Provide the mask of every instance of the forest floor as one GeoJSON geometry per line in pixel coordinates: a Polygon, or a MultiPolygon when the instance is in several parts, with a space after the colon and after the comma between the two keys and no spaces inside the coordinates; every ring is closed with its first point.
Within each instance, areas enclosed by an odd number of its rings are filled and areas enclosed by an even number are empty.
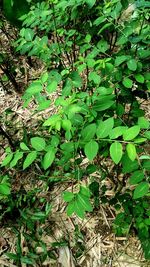
{"type": "MultiPolygon", "coordinates": [[[[150,264],[144,258],[140,243],[134,233],[124,237],[118,237],[114,235],[112,224],[115,217],[115,210],[107,204],[100,204],[99,208],[92,213],[87,214],[85,219],[81,220],[75,216],[67,217],[64,203],[62,199],[62,192],[72,186],[66,183],[54,183],[52,187],[47,189],[45,182],[39,179],[41,175],[40,170],[37,165],[35,168],[31,168],[27,171],[16,170],[5,170],[4,175],[7,171],[11,177],[13,193],[17,195],[23,190],[27,195],[31,190],[40,189],[40,196],[45,198],[52,203],[52,210],[46,222],[40,226],[43,233],[40,238],[46,245],[47,250],[52,251],[52,256],[50,256],[42,263],[33,266],[62,267],[122,267],[148,267],[150,264]],[[56,242],[63,245],[53,246],[56,242]]],[[[0,88],[0,116],[1,124],[13,142],[21,140],[25,126],[27,132],[33,130],[34,132],[38,131],[38,120],[44,116],[42,112],[34,115],[34,103],[30,104],[29,108],[22,108],[23,101],[20,94],[16,93],[10,83],[6,81],[5,89],[1,83],[0,88]]],[[[13,218],[8,218],[3,220],[0,224],[0,267],[18,267],[9,258],[6,253],[16,253],[17,241],[17,236],[14,230],[20,227],[16,219],[16,213],[13,218]]],[[[20,92],[24,90],[31,77],[38,78],[43,71],[43,67],[37,64],[37,66],[32,68],[25,62],[25,70],[26,75],[21,75],[18,71],[18,76],[17,81],[20,86],[20,92]]],[[[7,139],[0,135],[0,163],[5,155],[5,149],[9,144],[7,139]]],[[[22,225],[21,230],[21,248],[24,255],[28,252],[29,248],[23,234],[26,230],[22,225]]],[[[55,113],[55,108],[51,104],[51,108],[46,110],[48,116],[55,113]]],[[[149,116],[150,112],[148,106],[148,102],[143,102],[143,107],[149,116]]],[[[37,252],[39,255],[42,251],[42,247],[37,247],[37,252]]],[[[115,193],[110,190],[108,184],[108,195],[115,193]]],[[[32,265],[23,263],[21,266],[26,267],[32,265]]],[[[52,95],[52,104],[57,95],[52,95]]],[[[1,77],[4,72],[0,72],[1,77]]]]}

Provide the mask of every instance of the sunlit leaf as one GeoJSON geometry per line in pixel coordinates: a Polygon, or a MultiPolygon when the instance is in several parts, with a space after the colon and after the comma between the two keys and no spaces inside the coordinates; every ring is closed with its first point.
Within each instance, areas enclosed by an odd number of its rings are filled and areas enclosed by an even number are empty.
{"type": "Polygon", "coordinates": [[[92,123],[94,124],[90,124],[84,128],[81,132],[82,138],[83,136],[84,141],[88,141],[92,139],[94,136],[96,132],[96,124],[92,123]]]}
{"type": "Polygon", "coordinates": [[[71,192],[65,192],[64,191],[63,196],[64,201],[69,202],[72,200],[73,200],[74,196],[75,195],[71,192]]]}
{"type": "Polygon", "coordinates": [[[43,166],[45,170],[49,168],[53,162],[55,158],[55,149],[53,148],[51,148],[50,151],[49,151],[44,155],[43,162],[43,166]]]}
{"type": "Polygon", "coordinates": [[[10,186],[4,183],[1,183],[0,186],[0,193],[1,195],[5,195],[5,196],[9,195],[11,190],[10,186]]]}
{"type": "Polygon", "coordinates": [[[23,170],[30,166],[35,160],[37,157],[37,152],[35,151],[33,151],[29,153],[26,158],[23,164],[23,170]]]}
{"type": "Polygon", "coordinates": [[[85,145],[84,150],[86,156],[89,160],[93,160],[96,156],[98,152],[98,149],[99,147],[97,142],[93,140],[90,141],[85,145]]]}
{"type": "Polygon", "coordinates": [[[23,156],[23,152],[19,151],[18,150],[15,154],[13,159],[10,164],[10,168],[13,168],[23,156]]]}
{"type": "Polygon", "coordinates": [[[140,131],[140,127],[138,125],[134,125],[136,126],[133,126],[125,131],[123,135],[123,139],[126,141],[132,140],[138,135],[140,131]]]}
{"type": "Polygon", "coordinates": [[[40,82],[36,81],[34,82],[27,88],[26,93],[29,95],[34,95],[40,92],[41,92],[41,91],[43,88],[42,84],[40,82]]]}
{"type": "Polygon", "coordinates": [[[30,150],[24,142],[21,142],[20,144],[20,148],[23,150],[27,150],[28,152],[30,150]]]}
{"type": "Polygon", "coordinates": [[[12,159],[13,157],[13,153],[9,153],[4,159],[2,162],[1,167],[6,166],[7,166],[12,159]]]}
{"type": "Polygon", "coordinates": [[[123,152],[122,151],[122,147],[121,143],[117,142],[115,142],[111,144],[110,149],[110,155],[115,164],[118,164],[120,161],[122,157],[123,152]]]}
{"type": "Polygon", "coordinates": [[[51,82],[47,85],[46,89],[48,93],[52,93],[56,91],[57,87],[57,81],[55,80],[51,82]]]}
{"type": "Polygon", "coordinates": [[[127,63],[128,68],[133,71],[135,71],[137,68],[137,61],[134,59],[130,59],[127,63]]]}
{"type": "Polygon", "coordinates": [[[83,195],[80,193],[79,192],[77,196],[77,200],[79,203],[81,208],[83,208],[83,210],[90,212],[93,210],[92,206],[90,202],[89,198],[84,195],[83,195]]]}
{"type": "Polygon", "coordinates": [[[31,139],[31,144],[32,146],[35,150],[40,151],[44,150],[44,149],[46,145],[45,139],[41,137],[34,137],[32,138],[31,139]]]}
{"type": "Polygon", "coordinates": [[[137,199],[142,197],[146,195],[149,191],[149,183],[147,182],[142,182],[139,184],[138,185],[134,191],[133,195],[133,199],[137,199]]]}
{"type": "Polygon", "coordinates": [[[96,133],[97,137],[100,138],[106,138],[108,136],[114,125],[114,119],[112,118],[110,118],[104,121],[101,121],[98,126],[96,133]]]}
{"type": "Polygon", "coordinates": [[[135,160],[137,155],[136,150],[136,148],[134,144],[130,143],[126,145],[126,147],[127,153],[129,158],[133,161],[135,160]]]}
{"type": "Polygon", "coordinates": [[[123,81],[123,85],[127,88],[132,88],[133,84],[132,80],[128,78],[124,78],[123,81]]]}

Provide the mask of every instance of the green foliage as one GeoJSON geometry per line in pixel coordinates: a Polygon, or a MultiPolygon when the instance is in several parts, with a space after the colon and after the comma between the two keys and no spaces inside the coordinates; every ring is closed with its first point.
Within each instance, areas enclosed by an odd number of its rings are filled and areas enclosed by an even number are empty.
{"type": "Polygon", "coordinates": [[[35,3],[37,2],[41,2],[41,0],[24,0],[26,1],[18,0],[2,0],[2,2],[3,10],[4,14],[9,21],[14,25],[18,27],[21,27],[21,21],[19,20],[21,16],[29,12],[30,8],[30,5],[35,3]]]}
{"type": "MultiPolygon", "coordinates": [[[[147,99],[150,89],[149,61],[150,55],[148,47],[150,42],[149,33],[149,17],[148,8],[145,1],[133,1],[133,13],[127,14],[128,1],[115,0],[110,2],[104,1],[87,0],[73,1],[55,0],[57,1],[46,1],[34,5],[29,12],[21,17],[22,27],[19,38],[15,43],[16,51],[26,55],[38,57],[44,64],[46,69],[39,79],[30,84],[23,95],[24,106],[28,107],[29,102],[34,100],[37,105],[35,112],[47,111],[51,104],[51,97],[59,88],[59,93],[54,103],[56,113],[40,121],[41,134],[35,132],[30,138],[22,141],[16,151],[6,150],[6,156],[2,163],[1,167],[25,169],[38,165],[44,174],[55,177],[55,172],[61,171],[61,177],[70,177],[73,182],[72,191],[64,191],[63,198],[67,205],[66,209],[68,216],[76,215],[83,219],[86,212],[92,212],[91,198],[94,197],[94,205],[98,209],[99,201],[99,185],[101,181],[91,181],[90,185],[85,188],[82,184],[82,180],[90,176],[94,172],[100,172],[103,179],[107,179],[109,172],[104,162],[112,159],[113,169],[117,177],[122,174],[124,183],[120,185],[120,180],[116,178],[117,187],[113,201],[121,208],[115,220],[115,230],[118,235],[127,235],[131,227],[136,228],[144,250],[145,256],[149,258],[147,246],[150,235],[148,208],[143,203],[148,203],[149,191],[149,155],[146,155],[143,144],[146,145],[150,137],[149,122],[145,117],[139,99],[147,99]],[[85,158],[88,166],[84,170],[81,163],[85,158]]],[[[42,221],[47,216],[46,211],[42,212],[38,210],[31,217],[32,222],[36,220],[42,221]]],[[[21,216],[26,220],[30,217],[28,212],[22,212],[21,216]]],[[[3,187],[4,194],[9,192],[8,188],[3,187]]],[[[104,192],[105,200],[111,204],[111,200],[106,197],[104,192]]],[[[113,174],[109,178],[114,183],[113,174]]]]}
{"type": "Polygon", "coordinates": [[[10,195],[11,191],[11,185],[9,179],[7,175],[3,176],[1,176],[0,179],[0,200],[1,200],[8,197],[10,195]]]}
{"type": "Polygon", "coordinates": [[[19,1],[13,0],[3,0],[3,5],[4,13],[6,17],[9,21],[15,25],[20,25],[19,21],[18,19],[24,14],[29,12],[29,5],[27,1],[23,1],[23,2],[20,0],[19,1]]]}
{"type": "Polygon", "coordinates": [[[78,193],[64,192],[63,197],[63,198],[67,203],[68,201],[67,211],[67,215],[70,216],[74,213],[76,213],[79,217],[83,219],[86,211],[91,212],[93,209],[90,202],[90,194],[91,196],[89,189],[85,187],[81,186],[80,185],[80,189],[78,193]]]}
{"type": "Polygon", "coordinates": [[[123,155],[122,151],[122,147],[121,143],[117,142],[115,142],[111,144],[110,149],[110,155],[112,159],[115,163],[116,164],[118,164],[120,161],[122,157],[122,153],[123,155]]]}

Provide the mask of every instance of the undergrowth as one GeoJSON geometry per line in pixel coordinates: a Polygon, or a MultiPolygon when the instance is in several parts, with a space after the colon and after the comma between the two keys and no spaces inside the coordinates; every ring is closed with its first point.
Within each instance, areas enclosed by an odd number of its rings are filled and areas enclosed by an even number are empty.
{"type": "MultiPolygon", "coordinates": [[[[150,259],[150,212],[149,208],[150,200],[149,183],[150,157],[146,148],[150,139],[149,122],[141,105],[143,99],[147,100],[149,96],[150,82],[149,59],[150,61],[149,10],[150,4],[146,1],[127,1],[121,0],[105,1],[87,0],[70,1],[60,0],[50,0],[32,5],[30,11],[21,17],[22,26],[18,40],[14,44],[16,51],[22,55],[39,58],[45,66],[45,72],[40,75],[42,76],[28,86],[23,96],[24,107],[28,108],[29,103],[33,101],[37,104],[34,113],[44,112],[48,118],[39,120],[41,135],[37,132],[27,134],[13,152],[10,147],[5,148],[6,156],[1,165],[1,170],[28,170],[37,164],[42,174],[39,178],[52,183],[58,182],[63,184],[66,180],[72,184],[72,191],[67,190],[61,195],[66,204],[66,211],[68,216],[75,214],[83,220],[87,212],[91,213],[102,205],[109,204],[115,207],[116,215],[113,226],[115,233],[120,236],[127,235],[132,231],[139,237],[146,259],[150,259]],[[54,92],[59,92],[55,101],[56,113],[49,116],[48,109],[51,105],[51,99],[54,92]],[[113,197],[107,197],[105,182],[108,177],[111,182],[115,193],[113,197]],[[93,178],[92,173],[97,173],[99,178],[93,178]],[[109,169],[110,162],[113,167],[113,172],[109,169]],[[86,168],[82,163],[86,161],[86,168]]],[[[1,182],[0,186],[2,218],[18,209],[20,224],[25,224],[34,237],[36,230],[36,225],[44,222],[51,212],[51,203],[43,199],[37,199],[37,192],[33,190],[25,194],[20,192],[15,198],[11,189],[11,179],[8,174],[1,176],[1,182]]],[[[36,261],[33,256],[32,248],[30,254],[25,256],[21,255],[21,248],[18,243],[16,255],[10,255],[19,265],[21,261],[31,264],[36,261]]],[[[42,261],[47,256],[46,249],[42,243],[44,249],[42,261]]],[[[37,242],[41,242],[36,233],[37,242]]]]}

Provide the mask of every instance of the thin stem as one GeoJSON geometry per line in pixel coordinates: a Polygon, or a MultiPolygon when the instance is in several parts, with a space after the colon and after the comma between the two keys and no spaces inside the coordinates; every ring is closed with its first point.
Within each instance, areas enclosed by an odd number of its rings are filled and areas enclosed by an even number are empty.
{"type": "Polygon", "coordinates": [[[8,141],[13,150],[15,150],[15,146],[13,142],[12,141],[11,137],[6,133],[2,127],[1,125],[0,128],[0,134],[2,134],[8,141]]]}
{"type": "MultiPolygon", "coordinates": [[[[57,27],[56,23],[55,14],[54,4],[52,2],[53,16],[54,26],[55,30],[56,38],[59,50],[59,52],[62,56],[62,50],[61,50],[59,37],[57,31],[57,27]]],[[[66,68],[66,66],[64,62],[63,63],[60,57],[60,61],[62,65],[66,68]]]]}
{"type": "Polygon", "coordinates": [[[12,83],[16,92],[19,93],[20,93],[20,90],[18,85],[14,77],[10,72],[9,70],[5,68],[1,65],[0,67],[3,72],[5,73],[12,83]]]}

